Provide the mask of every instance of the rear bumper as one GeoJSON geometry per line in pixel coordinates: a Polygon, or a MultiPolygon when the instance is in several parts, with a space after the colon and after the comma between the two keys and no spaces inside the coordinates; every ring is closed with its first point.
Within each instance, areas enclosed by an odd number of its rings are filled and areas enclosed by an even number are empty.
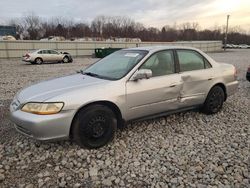
{"type": "Polygon", "coordinates": [[[237,80],[233,82],[231,82],[227,84],[226,85],[227,96],[230,96],[237,92],[239,83],[237,80]]]}
{"type": "Polygon", "coordinates": [[[22,58],[22,61],[27,62],[31,62],[31,58],[22,58]]]}

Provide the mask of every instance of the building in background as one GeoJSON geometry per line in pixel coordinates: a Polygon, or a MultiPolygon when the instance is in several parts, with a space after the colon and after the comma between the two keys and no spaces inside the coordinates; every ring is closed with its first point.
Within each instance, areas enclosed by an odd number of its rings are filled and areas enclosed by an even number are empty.
{"type": "Polygon", "coordinates": [[[16,33],[17,35],[16,31],[16,27],[14,26],[1,26],[0,24],[0,36],[11,36],[16,37],[16,33]]]}

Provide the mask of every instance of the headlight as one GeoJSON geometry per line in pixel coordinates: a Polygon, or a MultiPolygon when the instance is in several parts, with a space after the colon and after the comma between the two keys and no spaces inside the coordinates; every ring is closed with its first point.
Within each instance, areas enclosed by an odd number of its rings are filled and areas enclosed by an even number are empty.
{"type": "Polygon", "coordinates": [[[56,113],[60,112],[64,105],[65,104],[61,102],[55,103],[34,103],[30,102],[32,103],[26,103],[21,109],[22,111],[35,114],[44,115],[56,114],[56,113]]]}

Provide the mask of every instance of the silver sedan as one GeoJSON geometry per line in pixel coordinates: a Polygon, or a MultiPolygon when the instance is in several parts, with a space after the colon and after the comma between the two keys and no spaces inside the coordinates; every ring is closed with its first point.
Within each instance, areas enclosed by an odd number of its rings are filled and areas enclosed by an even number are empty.
{"type": "Polygon", "coordinates": [[[27,54],[23,55],[22,60],[26,62],[30,62],[32,64],[41,64],[45,62],[59,62],[68,63],[73,61],[73,60],[70,54],[66,52],[63,53],[55,51],[56,50],[42,49],[38,49],[40,50],[36,50],[26,53],[27,54]]]}
{"type": "Polygon", "coordinates": [[[166,46],[164,47],[145,47],[120,50],[108,56],[76,74],[39,83],[21,90],[15,97],[10,106],[11,116],[17,130],[22,133],[30,137],[40,140],[62,139],[70,138],[80,145],[89,148],[98,148],[108,143],[114,137],[117,127],[121,126],[125,123],[136,119],[156,117],[176,112],[198,108],[203,112],[207,114],[214,114],[221,110],[225,100],[237,90],[238,82],[236,79],[236,70],[233,65],[216,62],[207,55],[198,49],[184,47],[166,46]]]}

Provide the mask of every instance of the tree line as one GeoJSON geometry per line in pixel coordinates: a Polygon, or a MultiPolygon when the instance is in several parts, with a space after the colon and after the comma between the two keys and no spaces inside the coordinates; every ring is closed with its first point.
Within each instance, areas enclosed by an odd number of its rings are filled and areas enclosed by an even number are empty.
{"type": "MultiPolygon", "coordinates": [[[[88,37],[103,39],[109,39],[114,37],[125,38],[139,38],[143,41],[156,41],[167,42],[180,41],[203,40],[224,40],[225,34],[225,27],[214,27],[214,29],[200,29],[199,23],[183,23],[179,25],[175,24],[171,26],[167,25],[159,29],[155,27],[146,27],[141,23],[135,21],[127,17],[117,16],[99,16],[92,20],[90,24],[79,22],[74,22],[70,20],[62,18],[52,18],[48,20],[44,20],[32,13],[23,17],[20,21],[14,19],[9,21],[9,25],[15,26],[17,30],[17,39],[21,38],[29,40],[38,40],[42,38],[47,38],[50,36],[62,36],[68,39],[88,37]]],[[[228,43],[239,44],[245,43],[250,44],[250,35],[245,33],[240,27],[230,28],[228,35],[228,43]]]]}

